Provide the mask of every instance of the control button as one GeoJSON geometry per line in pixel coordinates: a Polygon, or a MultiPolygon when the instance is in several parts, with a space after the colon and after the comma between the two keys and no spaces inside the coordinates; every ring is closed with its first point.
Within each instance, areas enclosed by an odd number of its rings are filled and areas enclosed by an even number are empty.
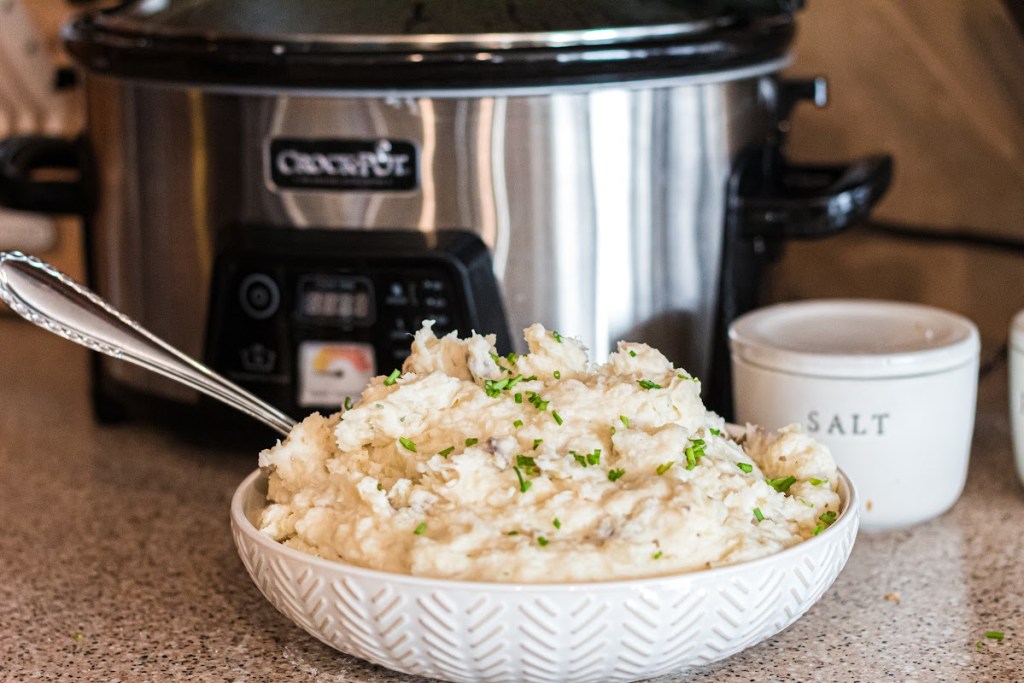
{"type": "Polygon", "coordinates": [[[387,295],[385,301],[388,305],[397,306],[408,306],[409,300],[404,285],[401,281],[393,281],[388,284],[387,291],[387,295]]]}
{"type": "Polygon", "coordinates": [[[440,293],[444,292],[445,287],[442,280],[434,278],[426,278],[421,281],[421,286],[424,291],[428,293],[440,293]]]}
{"type": "Polygon", "coordinates": [[[447,307],[448,303],[446,298],[442,296],[429,296],[424,299],[424,303],[427,308],[436,309],[443,309],[447,307]]]}
{"type": "Polygon", "coordinates": [[[248,276],[242,280],[239,291],[240,301],[243,311],[253,319],[262,320],[273,316],[277,311],[280,304],[280,291],[276,282],[267,274],[255,273],[248,276]]]}
{"type": "Polygon", "coordinates": [[[242,369],[248,372],[266,374],[274,372],[277,365],[277,352],[259,343],[254,343],[244,348],[240,351],[240,361],[242,369]]]}

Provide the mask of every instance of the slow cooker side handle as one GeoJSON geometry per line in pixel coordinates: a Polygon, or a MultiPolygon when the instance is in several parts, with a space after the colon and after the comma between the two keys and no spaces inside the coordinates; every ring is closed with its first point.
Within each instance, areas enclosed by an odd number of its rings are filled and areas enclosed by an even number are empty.
{"type": "Polygon", "coordinates": [[[893,158],[888,155],[872,155],[841,165],[795,165],[784,161],[776,166],[770,182],[754,183],[755,187],[739,192],[735,198],[743,237],[769,239],[818,238],[832,235],[867,218],[872,208],[883,197],[891,182],[893,171],[893,158]]]}
{"type": "Polygon", "coordinates": [[[83,214],[88,210],[87,193],[84,184],[84,155],[81,141],[41,136],[14,136],[0,141],[0,206],[18,210],[55,214],[83,214]]]}

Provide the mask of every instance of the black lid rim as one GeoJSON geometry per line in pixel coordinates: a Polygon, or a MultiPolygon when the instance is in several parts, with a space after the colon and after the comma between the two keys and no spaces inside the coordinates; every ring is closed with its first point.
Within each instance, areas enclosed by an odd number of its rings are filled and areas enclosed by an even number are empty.
{"type": "Polygon", "coordinates": [[[796,28],[791,14],[762,17],[719,28],[714,32],[602,45],[574,45],[567,47],[524,47],[486,51],[453,48],[422,50],[353,50],[351,44],[340,50],[334,42],[283,43],[261,40],[153,39],[93,31],[87,15],[64,27],[65,47],[77,61],[92,72],[135,79],[254,87],[382,89],[451,89],[601,83],[676,77],[727,71],[781,59],[787,54],[796,28]]]}

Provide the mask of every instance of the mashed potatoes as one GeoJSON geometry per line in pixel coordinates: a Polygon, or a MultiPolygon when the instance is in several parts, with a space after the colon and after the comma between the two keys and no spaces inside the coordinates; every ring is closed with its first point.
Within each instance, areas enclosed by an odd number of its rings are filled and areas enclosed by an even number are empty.
{"type": "Polygon", "coordinates": [[[356,406],[328,418],[314,414],[295,427],[286,441],[262,453],[259,464],[269,471],[269,504],[259,524],[263,532],[286,545],[325,558],[392,572],[453,579],[514,582],[559,582],[616,579],[675,573],[733,563],[771,554],[818,533],[834,520],[839,508],[836,464],[825,447],[793,428],[770,434],[748,427],[740,445],[729,438],[722,419],[702,406],[699,381],[674,368],[661,353],[643,344],[621,343],[605,365],[592,367],[582,344],[536,325],[525,331],[530,355],[498,357],[488,336],[436,338],[428,326],[418,332],[402,372],[374,379],[356,406]]]}

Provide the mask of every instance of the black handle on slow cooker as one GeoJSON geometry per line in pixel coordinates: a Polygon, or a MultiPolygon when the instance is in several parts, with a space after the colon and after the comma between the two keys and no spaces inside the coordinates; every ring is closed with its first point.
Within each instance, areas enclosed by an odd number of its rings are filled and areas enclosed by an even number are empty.
{"type": "Polygon", "coordinates": [[[742,237],[777,239],[824,237],[838,232],[867,218],[871,209],[885,193],[892,179],[893,161],[889,155],[873,155],[842,165],[794,165],[780,159],[769,175],[772,180],[745,191],[741,189],[736,198],[742,237]]]}
{"type": "Polygon", "coordinates": [[[11,209],[56,214],[81,214],[87,210],[87,196],[83,180],[83,155],[80,141],[42,136],[15,136],[0,141],[0,205],[11,209]],[[61,177],[71,170],[77,176],[69,180],[61,177]],[[52,176],[56,172],[57,177],[47,177],[47,171],[52,176]]]}

